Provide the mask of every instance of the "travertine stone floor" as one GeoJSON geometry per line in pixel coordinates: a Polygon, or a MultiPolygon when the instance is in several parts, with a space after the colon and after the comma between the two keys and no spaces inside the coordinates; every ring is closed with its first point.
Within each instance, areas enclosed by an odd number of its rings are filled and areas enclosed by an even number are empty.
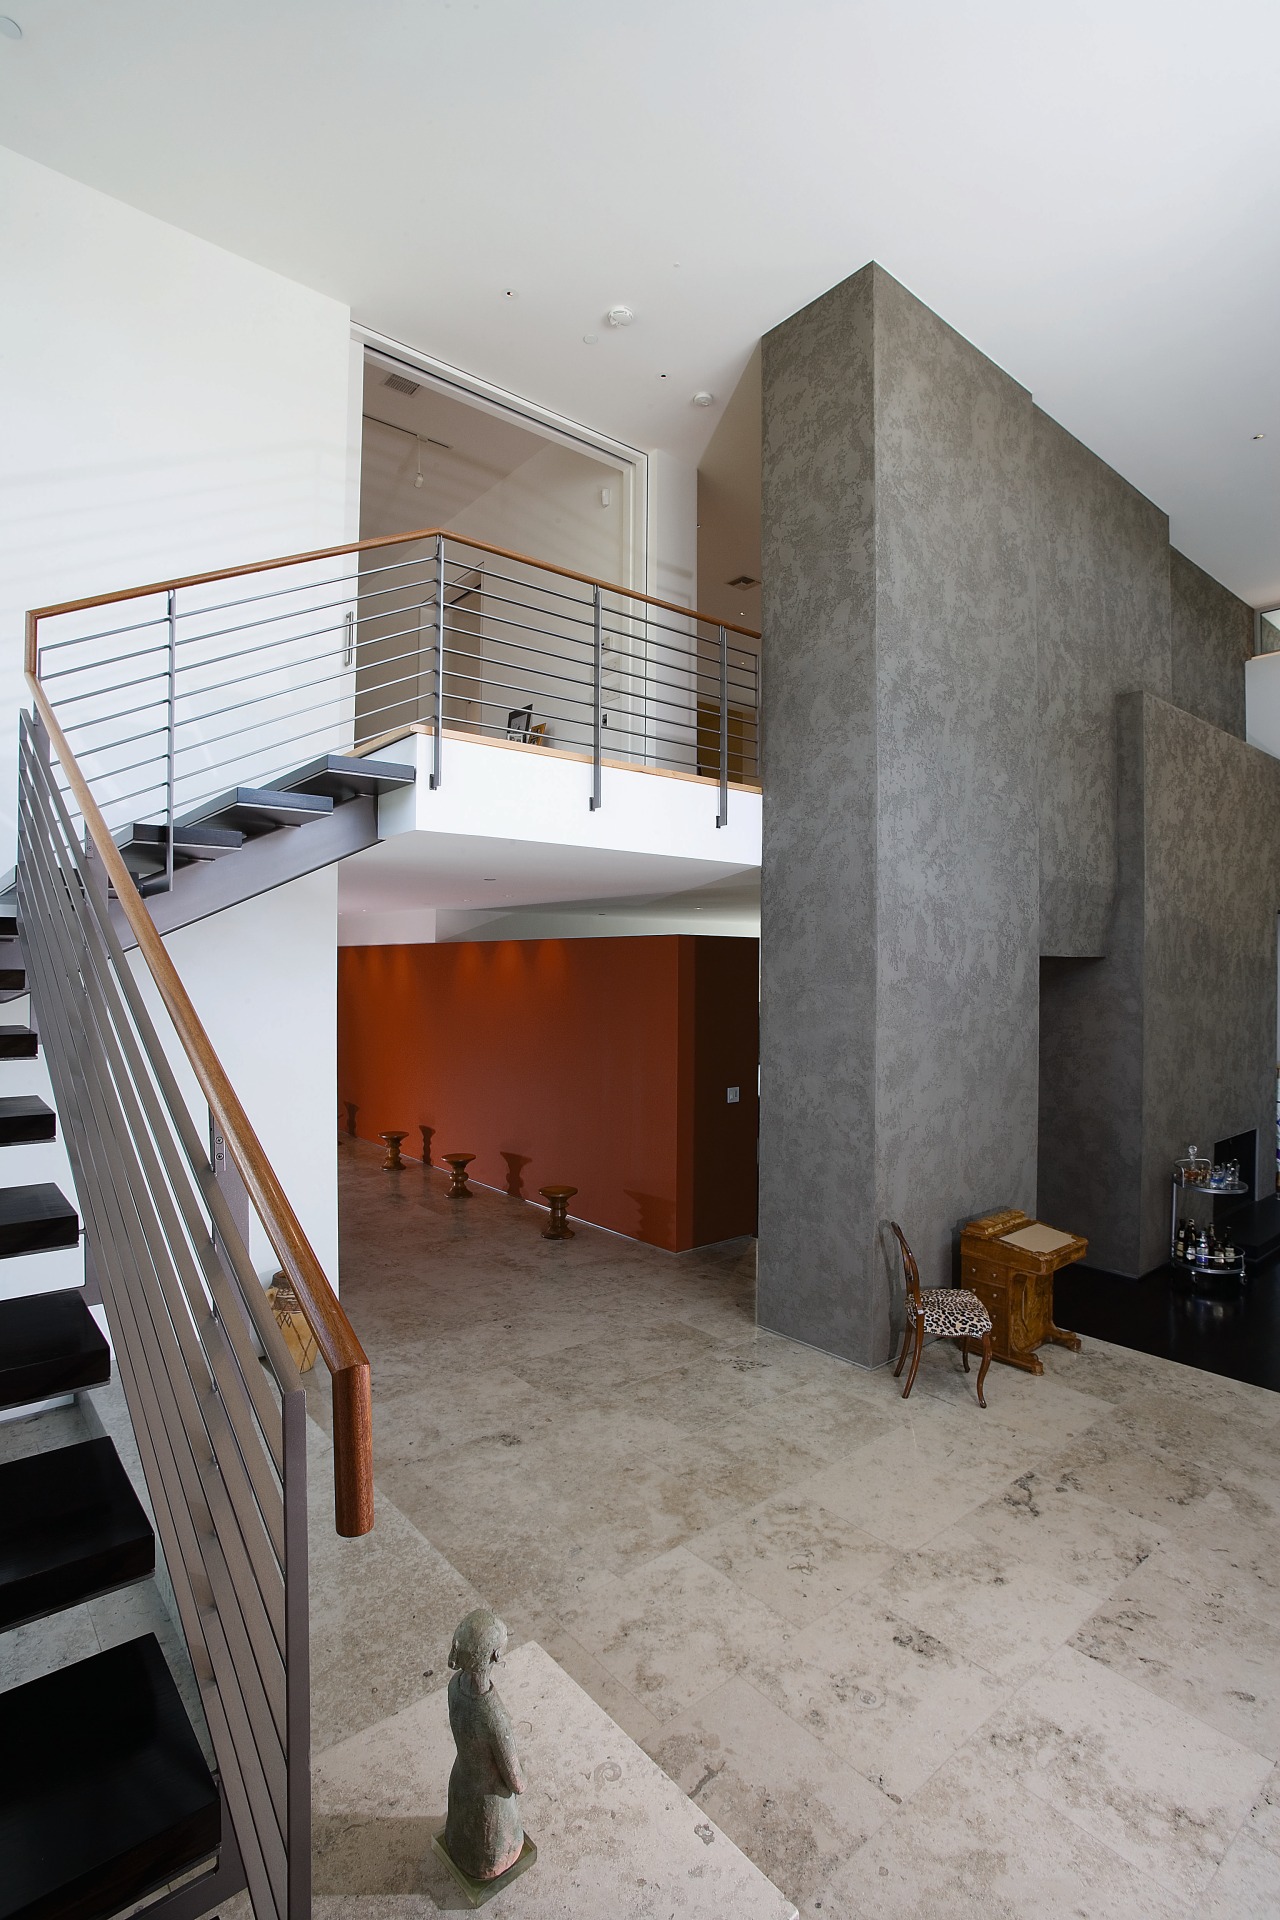
{"type": "MultiPolygon", "coordinates": [[[[491,1191],[451,1204],[438,1173],[383,1174],[373,1148],[343,1144],[343,1297],[374,1362],[379,1527],[366,1542],[338,1542],[326,1525],[328,1464],[319,1434],[314,1465],[316,1748],[321,1751],[443,1685],[451,1626],[482,1595],[522,1639],[536,1638],[798,1906],[827,1920],[1193,1916],[1225,1920],[1280,1911],[1280,1396],[1091,1341],[1080,1356],[1049,1349],[1043,1379],[994,1366],[981,1413],[953,1347],[928,1349],[910,1402],[885,1370],[869,1375],[753,1328],[753,1247],[744,1241],[676,1258],[585,1227],[571,1244],[544,1243],[539,1212],[491,1191]]],[[[317,1911],[384,1911],[327,1886],[320,1853],[317,1911]]]]}

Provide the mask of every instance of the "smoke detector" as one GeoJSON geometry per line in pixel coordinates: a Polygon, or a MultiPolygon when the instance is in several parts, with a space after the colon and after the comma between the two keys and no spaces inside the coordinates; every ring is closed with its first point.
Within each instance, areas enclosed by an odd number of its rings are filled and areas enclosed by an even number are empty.
{"type": "Polygon", "coordinates": [[[384,382],[385,387],[408,398],[414,395],[420,390],[420,384],[395,373],[388,375],[384,382]]]}
{"type": "Polygon", "coordinates": [[[715,397],[713,393],[701,389],[692,396],[692,405],[701,408],[708,408],[714,404],[715,397]]]}
{"type": "Polygon", "coordinates": [[[617,328],[629,326],[634,318],[633,310],[624,305],[618,305],[609,309],[605,317],[608,324],[612,327],[617,328]]]}

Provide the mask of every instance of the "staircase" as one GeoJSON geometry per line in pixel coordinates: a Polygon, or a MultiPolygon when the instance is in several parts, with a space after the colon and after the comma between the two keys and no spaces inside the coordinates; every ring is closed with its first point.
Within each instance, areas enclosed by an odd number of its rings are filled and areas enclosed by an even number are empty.
{"type": "MultiPolygon", "coordinates": [[[[204,1906],[231,1889],[237,1877],[216,1871],[223,1827],[220,1793],[156,1638],[150,1633],[0,1691],[0,1920],[88,1920],[120,1910],[209,1862],[204,1906]]],[[[0,1663],[8,1634],[152,1576],[156,1565],[154,1529],[110,1439],[101,1437],[60,1445],[49,1406],[102,1385],[111,1378],[111,1350],[78,1288],[0,1299],[0,1663]]],[[[79,1242],[79,1216],[55,1182],[0,1185],[0,1260],[44,1253],[79,1242]]],[[[0,1094],[0,1170],[6,1150],[55,1141],[57,1114],[39,1096],[0,1094]]],[[[5,989],[13,995],[27,990],[12,920],[0,924],[5,989]]],[[[0,1030],[0,1062],[38,1058],[39,1038],[27,1025],[0,1030]]]]}
{"type": "MultiPolygon", "coordinates": [[[[260,787],[238,786],[174,821],[170,859],[170,834],[164,822],[135,822],[113,836],[140,893],[149,900],[155,925],[166,933],[378,843],[377,801],[384,794],[415,783],[414,767],[329,752],[260,787]]],[[[126,946],[132,943],[127,923],[118,915],[118,926],[126,946]]]]}

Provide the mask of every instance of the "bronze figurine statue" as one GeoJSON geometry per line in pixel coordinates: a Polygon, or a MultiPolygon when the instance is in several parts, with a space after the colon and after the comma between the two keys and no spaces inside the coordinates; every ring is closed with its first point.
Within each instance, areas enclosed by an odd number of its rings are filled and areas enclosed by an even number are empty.
{"type": "Polygon", "coordinates": [[[448,1687],[449,1720],[457,1751],[448,1784],[448,1811],[443,1843],[451,1863],[472,1881],[491,1881],[514,1867],[526,1845],[518,1799],[526,1785],[516,1753],[512,1724],[493,1684],[493,1669],[507,1646],[507,1630],[491,1611],[480,1607],[467,1615],[455,1631],[447,1662],[454,1671],[448,1687]]]}

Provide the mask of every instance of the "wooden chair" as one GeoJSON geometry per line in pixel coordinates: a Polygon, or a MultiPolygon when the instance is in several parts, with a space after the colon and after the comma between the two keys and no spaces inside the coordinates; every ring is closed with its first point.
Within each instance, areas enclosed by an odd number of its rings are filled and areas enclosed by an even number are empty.
{"type": "Polygon", "coordinates": [[[897,1222],[890,1222],[903,1258],[907,1311],[903,1342],[894,1377],[900,1377],[910,1347],[915,1346],[903,1397],[908,1397],[914,1384],[926,1336],[954,1339],[960,1344],[965,1372],[969,1372],[969,1340],[981,1340],[982,1360],[976,1383],[978,1406],[986,1408],[983,1387],[992,1357],[992,1323],[986,1308],[976,1294],[964,1288],[922,1289],[916,1260],[897,1222]]]}

